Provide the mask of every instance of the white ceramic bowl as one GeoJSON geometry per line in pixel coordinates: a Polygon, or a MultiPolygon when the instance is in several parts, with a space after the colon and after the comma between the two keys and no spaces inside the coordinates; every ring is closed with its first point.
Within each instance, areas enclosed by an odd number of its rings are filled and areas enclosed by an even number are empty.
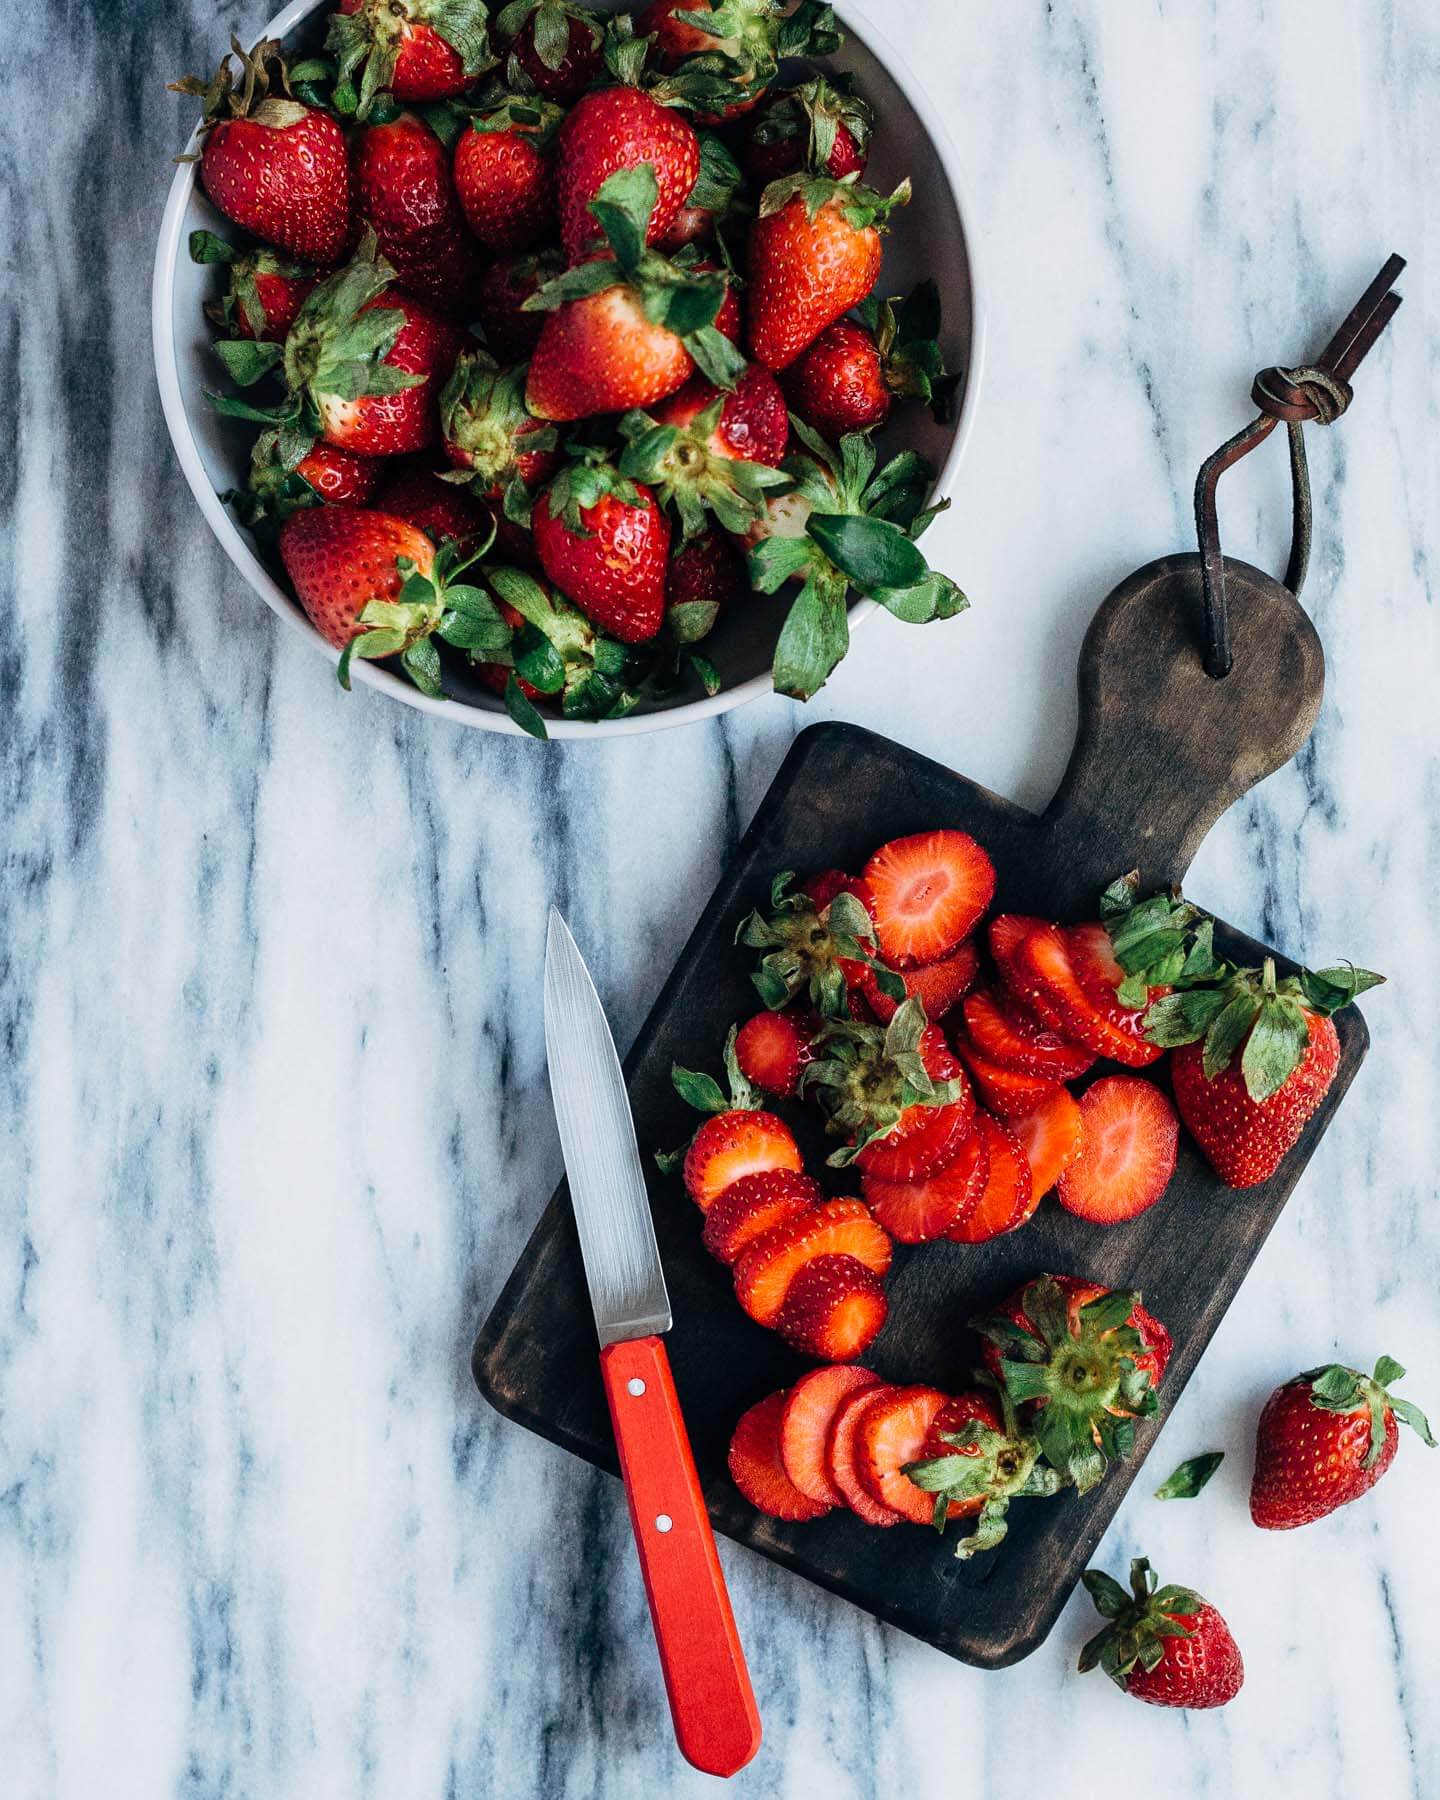
{"type": "MultiPolygon", "coordinates": [[[[914,200],[896,216],[887,244],[882,292],[903,293],[926,275],[935,275],[943,292],[946,365],[964,372],[955,421],[942,428],[918,405],[902,406],[882,437],[882,453],[915,447],[936,466],[936,495],[947,493],[973,424],[984,353],[984,317],[972,246],[967,239],[955,154],[932,102],[899,53],[868,23],[859,30],[846,19],[847,42],[832,63],[853,73],[880,121],[866,180],[887,192],[903,174],[914,181],[914,200]]],[[[186,249],[192,229],[232,230],[203,195],[193,162],[178,165],[163,217],[153,273],[152,322],[154,356],[165,418],[184,473],[210,528],[251,587],[290,626],[334,662],[338,654],[316,632],[258,555],[250,534],[237,525],[217,493],[244,485],[253,429],[217,416],[203,395],[222,375],[211,352],[201,304],[223,285],[224,271],[193,265],[186,249]]],[[[723,683],[714,697],[647,705],[623,719],[593,723],[547,719],[553,738],[593,738],[652,731],[713,716],[772,691],[769,661],[785,608],[784,594],[735,607],[705,645],[723,683]]],[[[496,697],[458,670],[447,669],[448,698],[428,699],[403,676],[369,662],[355,662],[354,677],[422,711],[485,730],[518,731],[496,697]]],[[[312,49],[319,35],[319,17],[335,0],[293,0],[261,34],[312,49]]],[[[876,608],[866,598],[851,605],[851,632],[876,608]]]]}

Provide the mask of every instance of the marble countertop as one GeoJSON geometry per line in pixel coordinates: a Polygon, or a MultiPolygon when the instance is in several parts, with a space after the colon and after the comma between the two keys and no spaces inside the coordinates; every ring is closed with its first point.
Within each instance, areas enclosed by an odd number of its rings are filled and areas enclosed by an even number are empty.
{"type": "MultiPolygon", "coordinates": [[[[1368,1502],[1303,1533],[1259,1539],[1244,1510],[1253,1417],[1276,1380],[1331,1355],[1406,1362],[1415,1398],[1440,1411],[1434,890],[1440,877],[1438,320],[1440,16],[1425,0],[862,1],[907,49],[951,122],[992,303],[986,388],[953,508],[930,540],[975,610],[924,635],[881,617],[808,715],[776,698],[682,733],[552,749],[437,726],[367,690],[352,695],[259,605],[210,541],[166,441],[149,361],[146,278],[167,172],[190,111],[162,88],[263,15],[149,1],[101,14],[57,13],[7,63],[3,360],[19,428],[0,491],[7,512],[0,908],[0,1784],[14,1800],[239,1796],[628,1800],[711,1792],[673,1751],[619,1486],[491,1413],[469,1381],[469,1343],[558,1174],[538,1006],[545,906],[557,900],[590,951],[621,1042],[631,1037],[793,735],[808,718],[843,717],[886,731],[1030,805],[1048,798],[1069,752],[1075,652],[1093,605],[1132,566],[1189,542],[1190,487],[1198,460],[1245,419],[1253,371],[1313,351],[1393,247],[1411,257],[1401,317],[1361,373],[1351,415],[1311,440],[1319,530],[1308,601],[1330,652],[1329,695],[1312,745],[1222,822],[1192,872],[1196,898],[1294,953],[1353,959],[1401,977],[1368,1001],[1373,1053],[1163,1435],[1153,1473],[1217,1443],[1232,1454],[1202,1502],[1159,1507],[1139,1480],[1098,1558],[1115,1571],[1139,1550],[1222,1605],[1245,1649],[1248,1685],[1223,1715],[1189,1717],[1138,1707],[1072,1667],[1091,1615],[1082,1595],[1034,1657],[1001,1675],[967,1670],[731,1545],[722,1551],[765,1712],[766,1747],[735,1787],[746,1796],[1091,1795],[1105,1783],[1172,1795],[1435,1796],[1439,1784],[1440,1562],[1433,1553],[1435,1468],[1414,1442],[1368,1502]]],[[[1279,568],[1289,521],[1278,445],[1227,480],[1226,548],[1279,568]]]]}

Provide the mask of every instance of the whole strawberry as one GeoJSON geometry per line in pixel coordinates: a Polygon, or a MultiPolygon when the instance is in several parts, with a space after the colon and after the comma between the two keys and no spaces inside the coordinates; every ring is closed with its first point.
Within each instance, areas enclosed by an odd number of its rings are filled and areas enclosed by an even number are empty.
{"type": "Polygon", "coordinates": [[[532,255],[500,257],[482,275],[476,294],[476,319],[488,347],[502,363],[511,364],[529,360],[541,335],[546,315],[540,311],[524,311],[526,301],[563,271],[564,264],[558,250],[545,250],[532,255]]]}
{"type": "Polygon", "coordinates": [[[559,109],[516,97],[475,116],[455,146],[454,180],[470,231],[488,251],[511,254],[527,250],[552,234],[555,216],[550,147],[559,118],[559,109]]]}
{"type": "Polygon", "coordinates": [[[1313,1369],[1280,1386],[1269,1398],[1259,1420],[1250,1507],[1252,1520],[1263,1529],[1284,1530],[1310,1523],[1365,1495],[1389,1468],[1399,1446],[1398,1420],[1410,1426],[1430,1448],[1436,1444],[1425,1416],[1414,1404],[1387,1391],[1406,1370],[1388,1356],[1378,1360],[1372,1377],[1336,1363],[1313,1369]]]}
{"type": "Polygon", "coordinates": [[[573,262],[600,236],[600,226],[590,207],[610,177],[647,163],[655,173],[656,197],[648,222],[645,241],[652,244],[665,237],[688,198],[701,168],[701,150],[696,131],[682,115],[636,87],[618,86],[589,93],[572,109],[559,133],[555,182],[563,249],[573,262]]]}
{"type": "Polygon", "coordinates": [[[504,372],[484,350],[463,351],[440,398],[440,418],[446,453],[455,468],[470,471],[473,491],[485,500],[500,501],[515,481],[524,491],[544,483],[556,470],[559,460],[556,430],[533,416],[523,404],[527,370],[522,366],[504,372]]]}
{"type": "Polygon", "coordinates": [[[388,476],[375,502],[377,508],[422,530],[438,545],[452,539],[470,551],[488,543],[493,529],[490,511],[466,489],[439,477],[422,458],[388,459],[382,465],[388,476]]]}
{"type": "Polygon", "coordinates": [[[638,643],[654,637],[663,623],[670,526],[650,490],[625,478],[604,462],[583,462],[566,467],[535,504],[531,521],[537,553],[548,578],[596,624],[623,643],[638,643]]]}
{"type": "Polygon", "coordinates": [[[304,437],[273,428],[262,431],[253,445],[246,490],[225,496],[245,525],[268,547],[282,523],[296,511],[322,503],[341,506],[365,506],[372,500],[379,486],[385,464],[378,459],[358,456],[317,441],[307,446],[304,437]]]}
{"type": "Polygon", "coordinates": [[[681,545],[672,553],[666,583],[667,622],[679,643],[695,643],[710,633],[724,607],[735,599],[743,587],[744,563],[730,539],[722,531],[711,529],[681,545]]]}
{"type": "Polygon", "coordinates": [[[493,60],[489,55],[487,0],[339,0],[339,10],[331,15],[325,47],[337,62],[337,105],[344,99],[362,122],[367,117],[378,93],[388,91],[401,103],[438,101],[461,95],[493,60]]]}
{"type": "Polygon", "coordinates": [[[243,86],[237,94],[229,55],[208,84],[190,76],[171,84],[173,90],[205,99],[200,176],[208,196],[225,215],[253,235],[301,259],[325,266],[339,261],[351,239],[351,180],[345,139],[333,117],[288,97],[288,75],[278,40],[263,40],[247,55],[232,36],[232,48],[243,72],[243,86]],[[280,86],[281,96],[270,93],[272,82],[280,86]]]}
{"type": "Polygon", "coordinates": [[[385,124],[368,126],[360,132],[353,157],[361,215],[375,230],[379,253],[394,266],[397,284],[450,318],[471,312],[482,261],[465,227],[447,153],[438,136],[416,116],[405,113],[385,124]]]}
{"type": "Polygon", "coordinates": [[[1150,1704],[1191,1709],[1215,1708],[1231,1701],[1244,1682],[1244,1665],[1238,1646],[1219,1611],[1191,1589],[1169,1585],[1156,1591],[1156,1578],[1146,1558],[1136,1558],[1131,1565],[1132,1592],[1128,1596],[1118,1582],[1100,1569],[1087,1570],[1081,1579],[1108,1625],[1082,1649],[1078,1667],[1082,1673],[1099,1666],[1123,1691],[1150,1704]]]}
{"type": "Polygon", "coordinates": [[[802,173],[777,180],[764,193],[749,244],[749,341],[752,357],[774,371],[787,367],[824,329],[870,295],[883,263],[880,227],[892,208],[909,200],[909,182],[905,182],[888,199],[848,178],[843,183],[802,173]]]}
{"type": "Polygon", "coordinates": [[[200,265],[223,264],[228,270],[227,292],[221,301],[205,307],[206,315],[224,337],[281,344],[317,280],[315,271],[264,248],[242,251],[213,233],[199,229],[191,233],[188,246],[191,260],[200,265]]]}
{"type": "Polygon", "coordinates": [[[573,105],[600,71],[603,58],[603,30],[593,13],[569,0],[511,0],[495,18],[496,35],[508,53],[507,68],[511,81],[527,80],[542,97],[563,106],[573,105]]]}
{"type": "Polygon", "coordinates": [[[695,537],[707,528],[707,513],[712,513],[726,531],[742,535],[764,515],[766,492],[789,483],[779,469],[789,440],[789,418],[778,382],[766,369],[752,364],[729,393],[699,375],[648,412],[633,412],[620,425],[628,445],[620,465],[624,473],[654,486],[662,501],[678,510],[685,538],[695,537]]]}
{"type": "Polygon", "coordinates": [[[831,439],[878,427],[886,421],[897,398],[912,397],[930,402],[949,393],[937,337],[940,324],[940,296],[934,280],[921,283],[904,303],[867,304],[868,324],[844,318],[829,326],[785,372],[785,391],[792,407],[807,423],[831,439]]]}
{"type": "Polygon", "coordinates": [[[803,170],[841,180],[847,176],[863,176],[874,116],[866,101],[824,78],[816,78],[767,101],[748,131],[741,154],[746,173],[762,188],[780,177],[803,170]]]}
{"type": "Polygon", "coordinates": [[[1217,982],[1159,999],[1143,1015],[1148,1041],[1174,1050],[1169,1066],[1179,1114],[1223,1182],[1236,1190],[1256,1185],[1274,1174],[1330,1088],[1340,1063],[1340,1044],[1331,1016],[1384,977],[1348,966],[1278,979],[1272,958],[1259,970],[1224,970],[1217,982]]]}

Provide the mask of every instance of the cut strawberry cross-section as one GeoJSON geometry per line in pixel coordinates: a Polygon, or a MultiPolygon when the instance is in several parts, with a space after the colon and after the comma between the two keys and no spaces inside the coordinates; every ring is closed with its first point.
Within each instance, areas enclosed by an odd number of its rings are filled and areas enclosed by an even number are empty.
{"type": "MultiPolygon", "coordinates": [[[[979,951],[973,938],[968,938],[949,956],[937,962],[897,972],[906,996],[919,999],[928,1020],[938,1022],[958,1004],[975,983],[979,972],[979,951]]],[[[883,1024],[892,1018],[900,1003],[899,999],[882,989],[874,969],[865,965],[860,972],[860,985],[866,1001],[877,1020],[883,1024]]]]}
{"type": "Polygon", "coordinates": [[[698,1109],[712,1115],[700,1125],[687,1147],[677,1152],[657,1154],[656,1163],[666,1174],[681,1170],[688,1193],[705,1212],[730,1185],[746,1177],[777,1169],[800,1173],[803,1169],[802,1155],[788,1126],[773,1114],[759,1109],[760,1093],[740,1069],[736,1051],[737,1031],[732,1027],[724,1049],[729,1095],[711,1076],[674,1065],[671,1080],[680,1096],[698,1109]]]}
{"type": "Polygon", "coordinates": [[[946,1232],[951,1241],[979,1243],[1017,1228],[1029,1218],[1036,1202],[1028,1160],[1012,1130],[987,1112],[976,1113],[975,1130],[985,1149],[986,1184],[978,1201],[946,1232]]]}
{"type": "Polygon", "coordinates": [[[1059,1089],[1031,1113],[1010,1121],[1011,1127],[1025,1154],[1030,1167],[1033,1193],[1037,1200],[1050,1191],[1081,1154],[1084,1135],[1083,1108],[1064,1087],[1059,1089]]]}
{"type": "Polygon", "coordinates": [[[809,1214],[788,1220],[768,1230],[746,1250],[735,1267],[735,1292],[744,1310],[761,1325],[774,1326],[780,1314],[795,1276],[807,1264],[822,1256],[852,1256],[879,1277],[888,1273],[892,1255],[891,1241],[860,1200],[844,1198],[830,1201],[809,1214]]]}
{"type": "Polygon", "coordinates": [[[1095,1059],[1091,1052],[1067,1040],[1025,1009],[1022,1002],[984,990],[967,995],[962,1010],[967,1039],[979,1055],[1001,1068],[1055,1081],[1071,1081],[1087,1073],[1095,1059]]]}
{"type": "Polygon", "coordinates": [[[809,1211],[823,1201],[823,1191],[813,1178],[783,1167],[741,1177],[723,1189],[706,1211],[703,1235],[704,1248],[727,1266],[733,1265],[749,1244],[774,1226],[809,1211]]]}
{"type": "Polygon", "coordinates": [[[836,1363],[849,1363],[866,1351],[882,1329],[889,1312],[882,1278],[850,1254],[831,1254],[814,1257],[794,1274],[774,1326],[783,1340],[798,1353],[836,1363]]]}
{"type": "Polygon", "coordinates": [[[1079,1104],[1082,1141],[1079,1152],[1059,1176],[1058,1199],[1068,1211],[1098,1224],[1112,1224],[1133,1218],[1161,1199],[1176,1168],[1179,1123],[1170,1100],[1149,1081],[1133,1076],[1113,1076],[1098,1080],[1085,1092],[1079,1104]]]}
{"type": "Polygon", "coordinates": [[[1022,985],[1021,996],[1048,1020],[1054,1020],[1065,1035],[1101,1056],[1108,1057],[1131,1067],[1142,1067],[1156,1060],[1159,1050],[1130,1031],[1113,1024],[1092,1002],[1080,982],[1071,959],[1067,935],[1059,926],[1047,925],[1027,935],[1016,950],[1014,961],[1022,985]]]}
{"type": "Polygon", "coordinates": [[[934,962],[951,954],[973,929],[990,904],[995,888],[995,868],[988,855],[970,835],[956,830],[938,830],[897,839],[881,847],[867,863],[864,874],[874,899],[874,916],[881,950],[886,959],[902,967],[934,962]]]}
{"type": "MultiPolygon", "coordinates": [[[[872,1499],[911,1522],[926,1525],[935,1521],[936,1500],[910,1480],[903,1470],[920,1457],[933,1424],[948,1404],[949,1397],[935,1388],[921,1385],[897,1388],[875,1399],[866,1407],[858,1422],[856,1464],[860,1481],[872,1499]]],[[[958,1506],[948,1516],[959,1516],[958,1506]]]]}
{"type": "Polygon", "coordinates": [[[879,1385],[857,1390],[842,1402],[834,1418],[828,1443],[827,1464],[829,1475],[851,1511],[870,1526],[885,1527],[903,1523],[905,1515],[876,1500],[867,1489],[860,1476],[858,1431],[865,1413],[873,1402],[893,1395],[902,1390],[892,1385],[879,1385]]]}
{"type": "Polygon", "coordinates": [[[728,1458],[729,1473],[742,1494],[753,1505],[771,1517],[794,1522],[816,1519],[830,1510],[830,1502],[813,1499],[797,1488],[787,1475],[781,1456],[780,1427],[787,1396],[783,1391],[770,1395],[750,1408],[740,1419],[731,1441],[728,1458]]]}
{"type": "Polygon", "coordinates": [[[809,1500],[831,1506],[845,1505],[847,1499],[830,1474],[828,1451],[832,1428],[843,1403],[854,1394],[879,1386],[879,1378],[872,1371],[849,1364],[814,1369],[799,1379],[788,1392],[780,1423],[780,1448],[783,1465],[790,1480],[809,1500]]]}
{"type": "Polygon", "coordinates": [[[1059,1083],[1052,1077],[1027,1073],[995,1063],[981,1053],[966,1028],[956,1032],[955,1042],[985,1106],[998,1117],[1012,1119],[1026,1115],[1050,1099],[1059,1089],[1059,1083]]]}

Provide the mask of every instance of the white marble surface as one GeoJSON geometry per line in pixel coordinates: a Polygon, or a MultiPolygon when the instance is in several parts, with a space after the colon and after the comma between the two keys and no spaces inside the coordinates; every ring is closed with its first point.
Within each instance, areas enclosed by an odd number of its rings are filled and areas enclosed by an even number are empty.
{"type": "MultiPolygon", "coordinates": [[[[469,1383],[467,1348],[559,1167],[543,1076],[538,984],[545,903],[558,899],[594,958],[622,1040],[633,1032],[803,715],[778,699],[684,734],[552,750],[437,727],[371,693],[339,694],[327,665],[278,629],[210,544],[165,442],[148,362],[144,273],[182,110],[160,87],[261,13],[152,5],[53,15],[13,44],[0,123],[6,237],[3,355],[19,428],[0,491],[7,509],[0,912],[0,1790],[15,1800],[216,1796],[643,1800],[711,1791],[673,1752],[617,1486],[491,1414],[469,1383]]],[[[1313,446],[1320,542],[1309,597],[1332,658],[1329,697],[1312,747],[1221,824],[1193,871],[1196,897],[1294,952],[1348,956],[1401,977],[1369,1003],[1374,1053],[1164,1435],[1153,1469],[1220,1442],[1233,1454],[1204,1501],[1162,1508],[1139,1481],[1103,1549],[1113,1569],[1138,1548],[1221,1603],[1245,1648],[1249,1682],[1224,1715],[1187,1717],[1141,1708],[1072,1669],[1089,1602],[1073,1601],[1049,1645],[1007,1674],[970,1672],[733,1547],[723,1552],[765,1710],[767,1744],[736,1790],[757,1797],[1146,1793],[1430,1800],[1440,1789],[1440,1562],[1434,1554],[1434,1466],[1413,1442],[1370,1502],[1305,1533],[1261,1539],[1244,1512],[1252,1417],[1273,1381],[1329,1354],[1405,1361],[1415,1397],[1440,1410],[1434,900],[1440,863],[1439,640],[1432,545],[1440,535],[1435,169],[1440,159],[1440,18],[1428,0],[863,0],[907,47],[951,118],[993,300],[987,389],[954,509],[932,540],[976,601],[972,614],[924,636],[880,620],[811,713],[870,723],[1031,804],[1059,778],[1073,722],[1073,657],[1092,604],[1132,565],[1184,543],[1196,461],[1243,419],[1253,370],[1313,350],[1393,246],[1411,257],[1403,314],[1360,377],[1354,412],[1313,446]]],[[[1228,485],[1227,547],[1283,562],[1283,456],[1274,448],[1228,485]]]]}

